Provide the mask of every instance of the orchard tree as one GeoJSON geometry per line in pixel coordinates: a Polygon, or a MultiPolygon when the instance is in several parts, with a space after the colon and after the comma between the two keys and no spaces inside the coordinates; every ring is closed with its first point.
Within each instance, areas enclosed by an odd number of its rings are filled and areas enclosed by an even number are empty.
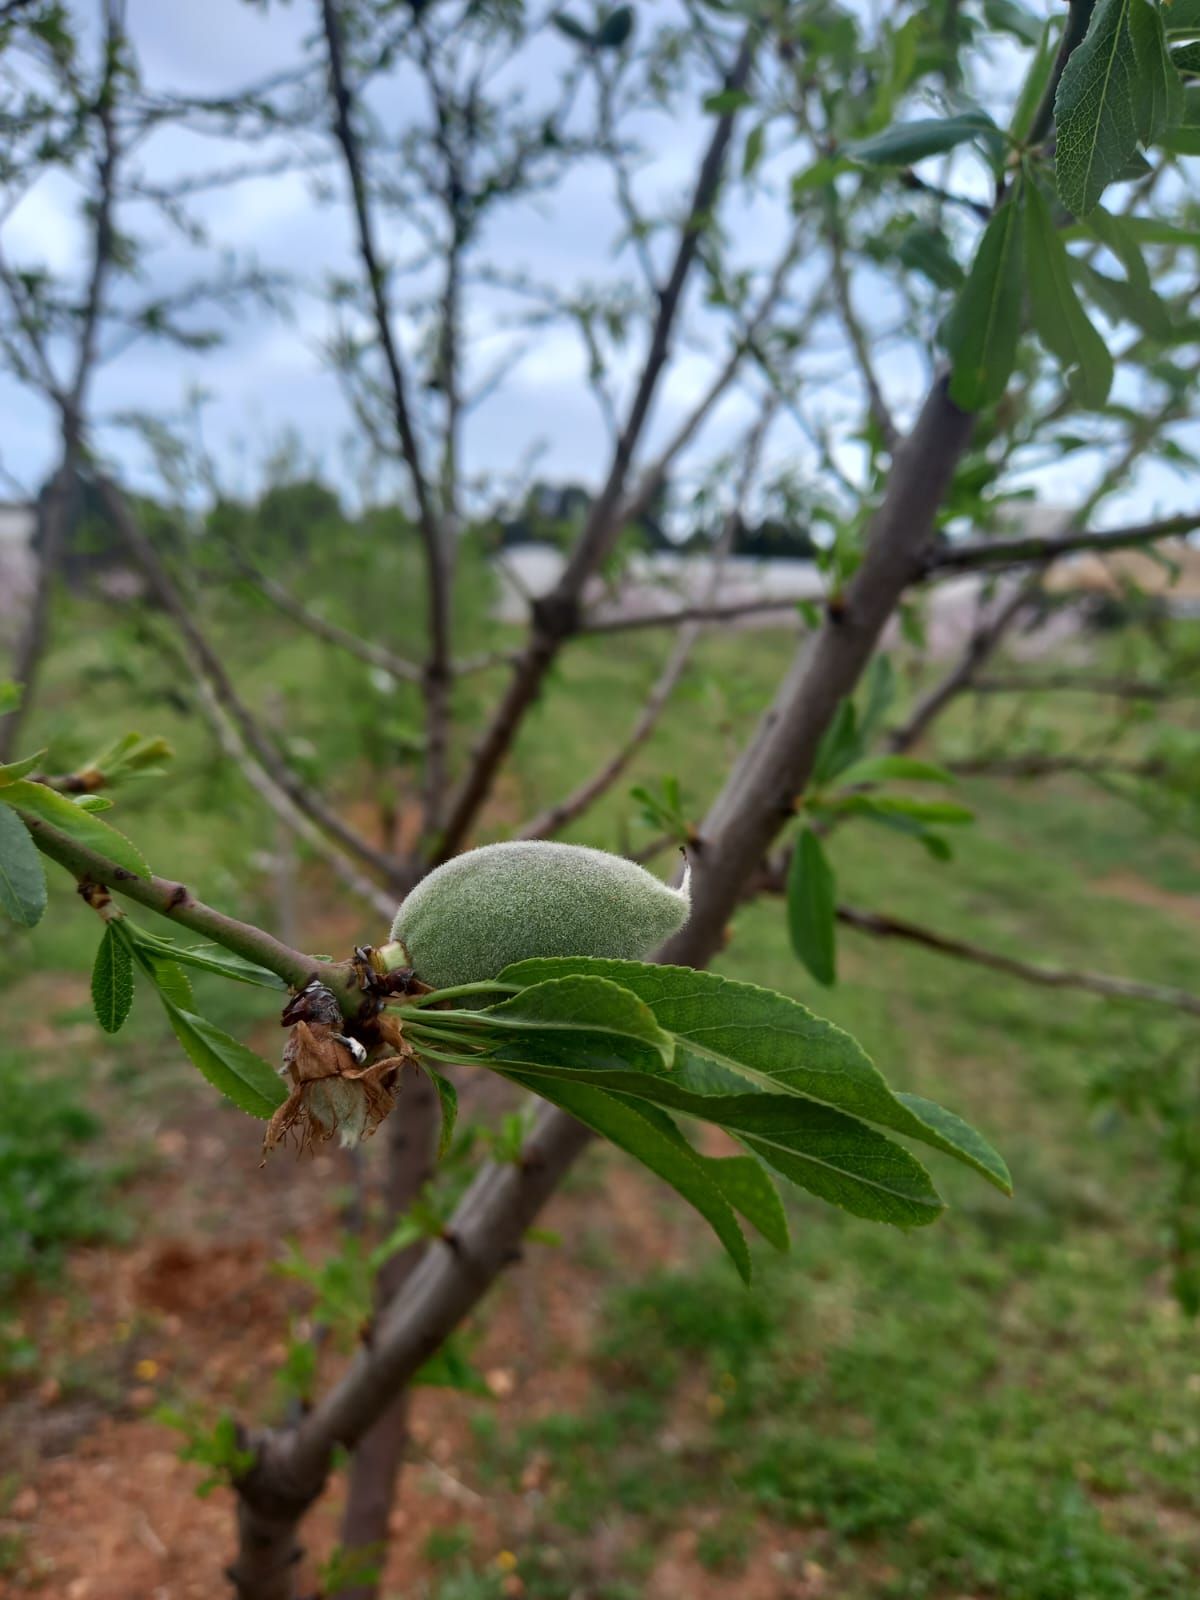
{"type": "MultiPolygon", "coordinates": [[[[78,37],[57,5],[5,7],[3,70],[20,93],[3,181],[12,194],[52,170],[83,178],[94,252],[83,287],[31,263],[0,262],[3,349],[11,372],[47,401],[61,444],[55,506],[91,483],[157,608],[156,630],[227,753],[266,802],[379,918],[379,940],[336,959],[313,957],[204,903],[97,815],[125,777],[162,759],[155,741],[126,740],[78,771],[55,775],[35,753],[0,768],[0,896],[18,923],[33,924],[45,906],[43,855],[73,878],[103,927],[92,987],[101,1026],[119,1031],[139,980],[157,993],[182,1047],[211,1084],[267,1123],[265,1143],[365,1138],[384,1122],[395,1228],[372,1255],[377,1306],[357,1355],[283,1427],[224,1426],[192,1447],[236,1488],[239,1528],[231,1580],[241,1600],[294,1600],[301,1518],[325,1490],[338,1451],[354,1452],[342,1562],[327,1590],[365,1596],[375,1584],[354,1564],[381,1542],[402,1454],[406,1386],[445,1371],[448,1345],[591,1137],[607,1138],[671,1185],[705,1217],[744,1277],[752,1261],[738,1218],[786,1248],[779,1179],[863,1217],[907,1228],[935,1221],[942,1205],[929,1173],[897,1136],[958,1160],[1007,1193],[1004,1161],[952,1112],[890,1087],[854,1041],[789,998],[705,972],[745,899],[780,890],[797,954],[820,983],[835,980],[837,921],[1041,981],[1199,1012],[1197,996],[1133,980],[1021,962],[837,899],[830,839],[860,819],[914,838],[937,858],[970,812],[941,792],[953,773],[912,752],[960,694],[1011,692],[989,662],[1047,604],[1046,573],[1073,554],[1159,548],[1200,526],[1200,510],[1119,526],[1096,524],[1096,508],[1158,461],[1185,466],[1196,362],[1196,217],[1182,174],[1200,145],[1195,75],[1200,12],[1192,0],[1079,0],[1046,22],[1011,2],[903,7],[874,24],[841,6],[734,3],[545,12],[515,3],[320,0],[308,58],[269,81],[205,103],[142,84],[121,6],[103,6],[99,39],[78,37]],[[400,685],[418,707],[416,825],[380,841],[349,821],[347,791],[300,770],[270,711],[250,705],[215,645],[195,576],[212,554],[186,534],[164,547],[106,466],[90,381],[106,336],[199,337],[174,300],[129,301],[138,205],[184,222],[188,193],[149,184],[132,158],[169,121],[218,126],[253,152],[215,183],[300,160],[349,220],[357,271],[332,283],[330,353],[374,469],[401,494],[423,573],[422,621],[375,640],[233,550],[239,572],[298,625],[400,685]],[[629,860],[550,842],[617,783],[669,705],[702,628],[765,605],[721,601],[721,566],[749,509],[769,509],[814,534],[826,593],[804,613],[794,660],[701,818],[690,816],[671,777],[640,794],[660,848],[684,846],[687,874],[673,890],[629,860]],[[533,601],[524,639],[480,660],[461,651],[455,612],[469,538],[528,487],[469,470],[472,417],[558,327],[577,334],[600,421],[595,492],[553,590],[533,601]],[[650,626],[675,631],[673,648],[621,746],[501,844],[472,852],[527,718],[576,640],[650,626]],[[709,593],[641,618],[596,599],[629,546],[625,534],[678,478],[720,519],[709,593]],[[621,237],[606,274],[576,284],[503,253],[498,225],[599,169],[609,181],[621,237]],[[462,1068],[493,1071],[541,1101],[445,1216],[426,1186],[432,1160],[449,1147],[462,1068]],[[896,722],[894,671],[879,642],[896,618],[918,639],[930,586],[961,573],[980,576],[977,619],[961,658],[896,722]],[[187,968],[284,991],[285,1076],[194,1010],[187,968]],[[665,211],[644,176],[646,129],[664,115],[700,129],[693,174],[665,211]],[[1073,455],[1078,499],[1049,536],[1021,528],[1030,485],[1073,455]],[[707,1157],[684,1131],[700,1121],[732,1135],[742,1153],[707,1157]],[[688,401],[664,432],[653,415],[688,358],[688,401]],[[722,407],[740,419],[731,451],[700,453],[722,407]],[[776,254],[748,260],[738,241],[766,215],[776,254]],[[481,684],[497,694],[477,726],[467,711],[481,684]]],[[[1197,758],[1185,747],[1126,757],[1121,720],[1100,753],[1004,745],[959,758],[960,767],[1032,775],[1093,762],[1146,797],[1185,792],[1197,758]]],[[[1158,680],[1088,685],[1121,705],[1185,687],[1195,663],[1168,656],[1158,680]]],[[[17,675],[33,679],[61,534],[52,532],[17,675]]],[[[237,275],[198,284],[190,301],[265,285],[237,275]]],[[[187,452],[159,438],[174,471],[187,452]]]]}

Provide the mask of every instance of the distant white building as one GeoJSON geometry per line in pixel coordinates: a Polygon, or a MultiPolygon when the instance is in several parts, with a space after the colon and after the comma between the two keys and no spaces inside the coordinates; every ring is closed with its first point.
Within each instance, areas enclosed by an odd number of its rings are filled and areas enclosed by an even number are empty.
{"type": "Polygon", "coordinates": [[[0,501],[0,622],[7,636],[25,608],[33,583],[35,562],[31,542],[37,523],[37,509],[35,503],[19,501],[0,501]]]}

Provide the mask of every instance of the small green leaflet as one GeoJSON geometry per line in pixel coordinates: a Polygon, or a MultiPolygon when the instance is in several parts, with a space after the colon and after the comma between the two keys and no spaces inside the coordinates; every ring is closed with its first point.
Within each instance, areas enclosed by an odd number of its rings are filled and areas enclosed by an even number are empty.
{"type": "Polygon", "coordinates": [[[1020,327],[1023,288],[1022,247],[1024,221],[1024,186],[1019,181],[1013,193],[995,213],[984,230],[965,282],[946,323],[944,337],[952,362],[949,390],[951,400],[964,411],[979,411],[1002,397],[1015,364],[1020,327]]]}
{"type": "Polygon", "coordinates": [[[1035,115],[1049,81],[1057,48],[1054,25],[1048,22],[1043,25],[1035,54],[1030,65],[1015,107],[1010,128],[1011,137],[1024,144],[1031,132],[1035,115]]]}
{"type": "Polygon", "coordinates": [[[150,869],[138,850],[126,837],[91,813],[81,810],[68,799],[46,786],[22,779],[0,786],[0,802],[29,813],[52,826],[78,844],[106,857],[135,876],[150,877],[150,869]]]}
{"type": "Polygon", "coordinates": [[[982,136],[996,137],[997,129],[991,118],[983,111],[977,110],[943,118],[928,118],[895,124],[879,133],[844,147],[844,154],[863,164],[906,167],[931,155],[943,153],[968,140],[982,136]]]}
{"type": "Polygon", "coordinates": [[[266,1121],[286,1098],[286,1090],[279,1076],[269,1063],[211,1022],[174,1004],[159,990],[174,1032],[195,1066],[210,1083],[242,1110],[266,1121]]]}
{"type": "Polygon", "coordinates": [[[286,992],[288,986],[278,975],[215,944],[207,943],[189,947],[177,945],[169,940],[140,928],[130,927],[130,933],[137,944],[172,962],[211,972],[237,982],[286,992]]]}
{"type": "Polygon", "coordinates": [[[133,964],[129,949],[112,921],[105,926],[92,970],[91,991],[94,1011],[101,1028],[109,1034],[117,1033],[129,1015],[133,997],[133,964]]]}
{"type": "Polygon", "coordinates": [[[794,951],[814,978],[823,985],[830,986],[836,981],[835,882],[834,875],[820,840],[809,827],[800,829],[793,849],[787,880],[787,909],[789,933],[794,951]]]}
{"type": "Polygon", "coordinates": [[[1080,404],[1095,411],[1105,404],[1113,379],[1113,362],[1106,344],[1085,313],[1073,286],[1068,253],[1057,231],[1047,203],[1034,183],[1027,185],[1027,241],[1026,266],[1034,324],[1041,341],[1063,365],[1070,390],[1080,404]]]}
{"type": "Polygon", "coordinates": [[[820,790],[841,774],[849,765],[859,759],[863,750],[863,737],[858,727],[857,712],[853,700],[846,698],[840,702],[818,746],[809,785],[811,789],[820,790]]]}
{"type": "Polygon", "coordinates": [[[0,806],[0,910],[19,926],[28,928],[36,925],[44,913],[48,901],[45,874],[40,855],[21,818],[10,809],[0,806]]]}
{"type": "Polygon", "coordinates": [[[40,766],[47,753],[45,748],[30,756],[11,763],[0,765],[0,786],[5,786],[23,778],[40,766]]]}
{"type": "Polygon", "coordinates": [[[944,768],[917,758],[896,754],[865,757],[840,773],[841,786],[848,787],[863,784],[893,781],[920,781],[951,785],[955,782],[954,776],[944,768]]]}
{"type": "MultiPolygon", "coordinates": [[[[494,1035],[487,1054],[496,1059],[517,1060],[520,1064],[577,1067],[622,1061],[648,1072],[668,1071],[674,1058],[675,1040],[658,1025],[651,1009],[633,993],[604,977],[571,975],[535,984],[486,1012],[488,1031],[494,1035]]],[[[423,1031],[434,1018],[421,1017],[419,1025],[423,1031]]]]}
{"type": "Polygon", "coordinates": [[[457,1092],[453,1083],[429,1063],[424,1062],[424,1069],[430,1078],[438,1095],[441,1111],[441,1122],[436,1157],[440,1161],[448,1149],[452,1141],[457,1118],[458,1104],[457,1092]]]}

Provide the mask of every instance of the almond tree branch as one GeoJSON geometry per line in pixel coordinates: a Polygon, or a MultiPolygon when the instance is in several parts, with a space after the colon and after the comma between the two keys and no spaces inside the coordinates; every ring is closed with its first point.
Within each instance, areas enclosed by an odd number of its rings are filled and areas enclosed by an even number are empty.
{"type": "Polygon", "coordinates": [[[831,186],[827,204],[832,284],[842,323],[854,354],[867,395],[870,414],[889,454],[893,452],[900,437],[877,377],[865,334],[854,310],[851,298],[849,274],[845,259],[844,242],[837,207],[836,191],[831,186]]]}
{"type": "Polygon", "coordinates": [[[1100,554],[1155,544],[1170,538],[1185,536],[1200,527],[1200,512],[1186,512],[1150,522],[1103,530],[1081,530],[1056,537],[1026,536],[1004,539],[945,542],[934,545],[925,552],[922,563],[923,573],[964,571],[1034,564],[1044,565],[1068,555],[1088,551],[1100,554]]]}
{"type": "Polygon", "coordinates": [[[1067,672],[1051,673],[1034,673],[995,674],[989,677],[974,679],[970,689],[975,694],[1020,692],[1035,693],[1064,692],[1090,693],[1124,699],[1148,701],[1162,701],[1179,695],[1194,694],[1200,689],[1200,684],[1187,681],[1151,682],[1067,672]]]}
{"type": "Polygon", "coordinates": [[[66,401],[68,431],[74,432],[81,415],[87,386],[96,359],[98,331],[115,242],[113,219],[114,194],[119,155],[115,123],[117,77],[120,71],[123,42],[122,6],[115,0],[105,0],[104,63],[94,111],[101,130],[101,148],[96,167],[94,214],[91,236],[93,257],[85,300],[74,374],[66,401]]]}
{"type": "Polygon", "coordinates": [[[1026,754],[1004,755],[986,755],[948,760],[939,763],[957,775],[1023,779],[1031,779],[1067,773],[1098,777],[1154,778],[1162,776],[1169,768],[1161,758],[1147,758],[1139,760],[1124,760],[1114,757],[1090,757],[1077,755],[1030,752],[1026,754]]]}
{"type": "Polygon", "coordinates": [[[389,650],[327,620],[311,610],[273,579],[260,571],[238,551],[234,550],[233,555],[241,574],[266,598],[282,612],[311,633],[369,665],[378,668],[399,681],[417,682],[422,680],[422,669],[417,663],[398,656],[389,650]]]}
{"type": "Polygon", "coordinates": [[[435,826],[446,790],[450,704],[450,565],[444,529],[433,503],[412,418],[405,375],[393,333],[385,274],[376,249],[361,147],[353,122],[354,104],[345,69],[341,24],[336,0],[320,0],[334,114],[334,134],[341,149],[351,192],[359,249],[371,299],[376,330],[388,373],[394,421],[418,508],[418,525],[425,553],[429,642],[425,679],[427,741],[425,771],[426,826],[435,826]]]}
{"type": "Polygon", "coordinates": [[[198,626],[156,549],[138,524],[123,493],[106,477],[100,474],[96,482],[104,505],[131,556],[145,576],[154,596],[177,630],[196,677],[203,677],[258,763],[294,806],[340,844],[344,850],[380,876],[381,880],[397,890],[407,881],[398,862],[360,837],[293,771],[237,693],[221,659],[198,626]]]}
{"type": "MultiPolygon", "coordinates": [[[[474,753],[469,769],[452,802],[433,858],[440,863],[462,847],[522,721],[566,639],[575,631],[583,588],[610,549],[621,528],[621,503],[633,457],[643,432],[660,377],[668,359],[675,320],[722,177],[736,112],[726,111],[717,116],[681,232],[671,273],[662,291],[649,349],[625,425],[617,442],[606,483],[591,508],[584,529],[556,588],[536,604],[530,640],[516,667],[510,686],[474,753]]],[[[758,27],[750,25],[724,87],[729,90],[741,89],[749,77],[758,27]]]]}
{"type": "Polygon", "coordinates": [[[891,916],[846,905],[837,905],[837,919],[847,925],[876,937],[900,939],[953,958],[963,960],[1014,976],[1026,982],[1045,987],[1078,989],[1108,997],[1146,1002],[1166,1006],[1200,1016],[1200,996],[1176,987],[1159,985],[1107,974],[1035,964],[975,945],[891,916]]]}
{"type": "Polygon", "coordinates": [[[725,604],[698,603],[668,611],[639,615],[598,616],[581,622],[575,633],[576,637],[613,634],[658,627],[671,627],[700,622],[726,622],[749,616],[780,612],[796,612],[797,598],[757,597],[725,604]]]}
{"type": "Polygon", "coordinates": [[[213,909],[196,899],[184,885],[155,876],[141,877],[72,838],[29,812],[20,813],[38,849],[80,880],[101,885],[223,946],[227,949],[277,974],[298,991],[315,977],[337,995],[348,1016],[354,1016],[359,1006],[359,983],[352,964],[320,960],[293,949],[262,930],[213,909]]]}

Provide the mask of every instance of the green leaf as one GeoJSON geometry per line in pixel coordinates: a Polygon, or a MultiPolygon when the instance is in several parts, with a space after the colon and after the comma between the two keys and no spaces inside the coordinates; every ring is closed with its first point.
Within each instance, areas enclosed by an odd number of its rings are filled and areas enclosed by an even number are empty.
{"type": "Polygon", "coordinates": [[[1035,54],[1031,61],[1016,104],[1010,126],[1010,135],[1022,145],[1029,137],[1037,109],[1049,83],[1057,50],[1057,29],[1048,21],[1042,26],[1035,54]]]}
{"type": "Polygon", "coordinates": [[[107,810],[113,807],[114,802],[106,796],[98,794],[87,794],[73,797],[71,802],[81,809],[93,813],[107,810]]]}
{"type": "Polygon", "coordinates": [[[101,1028],[109,1034],[116,1034],[127,1019],[133,1000],[133,965],[129,950],[111,922],[106,924],[93,967],[91,978],[91,992],[94,1011],[101,1028]]]}
{"type": "Polygon", "coordinates": [[[742,177],[750,177],[760,164],[765,149],[765,124],[759,123],[752,128],[748,134],[743,152],[742,167],[742,177]]]}
{"type": "Polygon", "coordinates": [[[745,1091],[799,1096],[923,1142],[964,1162],[1008,1194],[1012,1186],[1002,1159],[975,1133],[970,1144],[933,1125],[891,1090],[879,1070],[852,1037],[788,996],[711,973],[687,968],[589,958],[541,958],[512,965],[500,974],[501,982],[536,984],[567,974],[594,974],[631,991],[649,1007],[661,1027],[678,1041],[672,1080],[692,1094],[730,1095],[745,1091]],[[975,1140],[988,1152],[980,1157],[975,1140]]]}
{"type": "Polygon", "coordinates": [[[135,961],[153,985],[161,1000],[166,1004],[173,1005],[185,1011],[190,1010],[193,1004],[193,991],[189,980],[183,970],[175,962],[160,955],[154,950],[139,943],[131,942],[130,948],[135,961]]]}
{"type": "Polygon", "coordinates": [[[179,1007],[161,995],[173,1030],[193,1063],[208,1081],[242,1110],[262,1119],[268,1119],[287,1096],[281,1078],[268,1062],[206,1019],[179,1007]]]}
{"type": "Polygon", "coordinates": [[[1166,0],[1162,12],[1165,29],[1168,34],[1200,34],[1200,0],[1166,0]]]}
{"type": "Polygon", "coordinates": [[[963,282],[963,269],[953,254],[945,235],[939,228],[921,225],[910,228],[901,237],[896,250],[897,257],[907,267],[921,274],[936,287],[945,290],[957,290],[963,282]]]}
{"type": "Polygon", "coordinates": [[[1144,143],[1153,144],[1181,119],[1183,108],[1183,84],[1168,52],[1163,20],[1159,5],[1148,0],[1129,0],[1129,27],[1136,67],[1135,90],[1135,111],[1140,137],[1144,143]]]}
{"type": "MultiPolygon", "coordinates": [[[[657,1022],[651,1009],[633,993],[604,977],[590,974],[561,976],[533,985],[484,1013],[490,1038],[487,1053],[491,1059],[514,1061],[522,1064],[577,1067],[623,1061],[647,1072],[661,1072],[672,1067],[675,1041],[657,1022]]],[[[436,1018],[421,1017],[418,1027],[436,1026],[436,1018]]]]}
{"type": "Polygon", "coordinates": [[[1027,272],[1034,325],[1043,344],[1058,358],[1067,374],[1067,383],[1078,402],[1089,409],[1100,409],[1106,401],[1113,379],[1113,362],[1107,346],[1084,312],[1072,283],[1068,253],[1056,229],[1048,206],[1035,184],[1029,184],[1027,194],[1027,272]]]}
{"type": "Polygon", "coordinates": [[[47,896],[45,873],[40,854],[22,820],[11,810],[0,806],[0,910],[20,927],[34,927],[46,910],[47,896]]]}
{"type": "Polygon", "coordinates": [[[732,1207],[747,1221],[778,1251],[787,1252],[790,1247],[790,1237],[786,1214],[776,1186],[762,1161],[753,1156],[708,1157],[697,1152],[697,1157],[732,1207]]]}
{"type": "Polygon", "coordinates": [[[596,39],[592,32],[567,13],[559,12],[551,16],[551,22],[563,35],[575,42],[591,46],[596,43],[596,39]]]}
{"type": "Polygon", "coordinates": [[[601,25],[595,37],[597,46],[602,49],[618,49],[632,36],[635,18],[633,6],[623,4],[610,12],[601,25]]]}
{"type": "Polygon", "coordinates": [[[865,699],[859,722],[859,737],[864,749],[870,744],[881,730],[885,719],[895,700],[897,686],[895,674],[890,657],[886,654],[877,654],[872,660],[865,674],[865,699]]]}
{"type": "Polygon", "coordinates": [[[930,800],[902,794],[860,793],[839,797],[831,807],[839,815],[899,816],[923,825],[934,824],[951,826],[966,825],[974,821],[974,813],[968,808],[951,801],[941,800],[930,800]]]}
{"type": "Polygon", "coordinates": [[[5,786],[24,777],[41,765],[47,753],[46,749],[42,749],[30,756],[11,763],[0,765],[0,786],[5,786]]]}
{"type": "Polygon", "coordinates": [[[429,1063],[424,1061],[423,1067],[430,1078],[438,1095],[441,1111],[441,1121],[436,1155],[436,1159],[440,1161],[451,1144],[457,1119],[458,1105],[457,1092],[453,1083],[429,1063]]]}
{"type": "Polygon", "coordinates": [[[789,932],[793,949],[813,977],[822,985],[832,986],[836,977],[835,878],[821,843],[815,832],[806,827],[799,831],[792,854],[787,881],[787,908],[789,932]]]}
{"type": "Polygon", "coordinates": [[[0,716],[7,715],[20,705],[22,697],[22,687],[12,679],[0,680],[0,716]]]}
{"type": "Polygon", "coordinates": [[[139,945],[172,962],[211,972],[233,981],[280,991],[288,990],[288,984],[274,972],[211,943],[182,947],[170,940],[127,923],[131,938],[139,945]]]}
{"type": "Polygon", "coordinates": [[[1105,187],[1116,178],[1138,144],[1138,69],[1129,27],[1129,10],[1132,0],[1098,0],[1086,34],[1067,61],[1056,95],[1056,174],[1059,197],[1070,212],[1078,216],[1086,215],[1098,202],[1105,187]]]}
{"type": "Polygon", "coordinates": [[[703,109],[710,114],[724,115],[735,112],[754,103],[753,95],[743,89],[725,89],[706,96],[703,102],[703,109]]]}
{"type": "Polygon", "coordinates": [[[815,758],[809,787],[820,791],[852,763],[858,760],[863,752],[863,739],[859,730],[855,705],[850,698],[845,698],[839,704],[833,718],[820,741],[815,758]]]}
{"type": "Polygon", "coordinates": [[[986,113],[977,110],[943,118],[927,118],[893,125],[879,133],[844,146],[844,153],[856,161],[870,165],[909,166],[929,156],[945,152],[968,140],[984,135],[996,136],[996,125],[986,113]]]}
{"type": "Polygon", "coordinates": [[[0,801],[43,820],[79,844],[104,856],[135,876],[150,877],[150,869],[138,850],[126,837],[94,815],[81,810],[68,799],[44,785],[19,780],[0,787],[0,801]]]}
{"type": "Polygon", "coordinates": [[[1177,71],[1191,75],[1200,74],[1200,41],[1193,41],[1173,48],[1171,52],[1171,60],[1177,71]]]}
{"type": "Polygon", "coordinates": [[[945,344],[953,362],[949,390],[952,401],[964,411],[979,411],[1000,398],[1014,369],[1021,323],[1022,292],[1022,246],[1024,215],[1024,185],[1019,183],[1013,195],[996,211],[983,233],[965,282],[945,326],[945,344]]]}
{"type": "Polygon", "coordinates": [[[535,1075],[524,1076],[511,1071],[505,1074],[562,1108],[647,1167],[684,1197],[708,1222],[730,1256],[744,1282],[750,1282],[752,1269],[748,1247],[731,1205],[671,1119],[656,1107],[646,1106],[582,1082],[548,1081],[535,1075]]]}
{"type": "Polygon", "coordinates": [[[840,776],[840,783],[846,787],[862,784],[896,781],[920,781],[951,785],[955,782],[954,776],[944,768],[913,757],[887,754],[867,757],[844,770],[840,776]]]}

